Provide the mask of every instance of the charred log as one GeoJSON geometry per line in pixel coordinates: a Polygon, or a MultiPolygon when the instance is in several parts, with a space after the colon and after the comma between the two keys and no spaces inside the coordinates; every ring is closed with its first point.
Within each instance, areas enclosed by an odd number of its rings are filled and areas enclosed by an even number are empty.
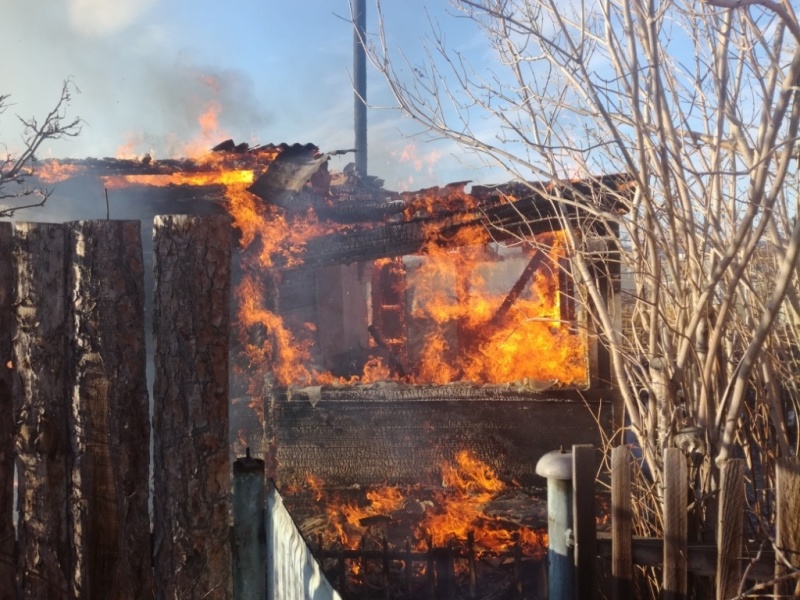
{"type": "Polygon", "coordinates": [[[501,326],[507,314],[528,286],[534,274],[543,264],[545,257],[544,253],[534,250],[533,255],[518,279],[486,327],[491,331],[501,326]]]}
{"type": "Polygon", "coordinates": [[[381,333],[374,325],[370,325],[368,328],[369,333],[379,348],[383,350],[389,367],[393,372],[395,376],[405,377],[408,373],[401,359],[394,354],[391,348],[381,333]]]}

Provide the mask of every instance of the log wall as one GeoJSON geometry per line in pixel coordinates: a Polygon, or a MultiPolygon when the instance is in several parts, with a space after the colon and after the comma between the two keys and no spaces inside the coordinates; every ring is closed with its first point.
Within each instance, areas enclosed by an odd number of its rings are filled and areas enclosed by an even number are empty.
{"type": "Polygon", "coordinates": [[[516,481],[522,485],[541,487],[544,481],[535,474],[535,465],[542,455],[562,445],[568,447],[575,443],[599,445],[601,436],[593,410],[600,412],[600,424],[610,427],[610,403],[603,409],[603,399],[596,395],[589,406],[574,393],[527,394],[498,386],[405,386],[389,385],[309,388],[267,398],[266,406],[268,443],[274,454],[268,464],[274,465],[271,475],[280,486],[289,484],[302,485],[309,474],[320,477],[328,486],[346,488],[354,485],[409,484],[439,481],[442,463],[452,463],[459,450],[469,450],[476,458],[488,464],[506,481],[516,481]]]}

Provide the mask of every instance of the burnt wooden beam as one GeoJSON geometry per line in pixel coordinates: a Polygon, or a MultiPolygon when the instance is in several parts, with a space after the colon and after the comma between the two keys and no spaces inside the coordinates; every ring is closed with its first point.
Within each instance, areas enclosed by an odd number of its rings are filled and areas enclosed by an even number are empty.
{"type": "Polygon", "coordinates": [[[396,382],[386,382],[373,384],[338,386],[334,385],[316,386],[301,388],[275,388],[277,401],[308,402],[315,404],[321,400],[340,403],[356,402],[379,403],[443,401],[484,401],[557,403],[572,402],[581,406],[609,400],[609,391],[556,389],[537,390],[534,383],[529,385],[519,384],[482,385],[466,383],[409,385],[396,382]]]}
{"type": "MultiPolygon", "coordinates": [[[[431,225],[436,227],[440,244],[445,244],[464,228],[471,227],[487,228],[494,240],[500,242],[512,239],[526,239],[541,233],[561,229],[561,219],[568,218],[580,227],[581,216],[576,204],[587,198],[602,198],[593,208],[599,210],[619,211],[624,209],[623,200],[628,193],[628,180],[620,176],[609,176],[598,183],[573,184],[562,190],[555,190],[550,186],[541,185],[541,193],[526,187],[527,195],[512,202],[494,188],[480,188],[477,208],[444,213],[402,221],[364,226],[355,226],[308,240],[303,255],[303,266],[315,268],[337,264],[345,264],[418,253],[430,241],[428,232],[431,225]]],[[[286,268],[286,258],[273,257],[276,268],[286,268]]]]}
{"type": "MultiPolygon", "coordinates": [[[[391,223],[368,227],[354,227],[330,234],[308,239],[302,257],[302,268],[317,268],[339,264],[346,264],[414,254],[420,252],[429,241],[428,226],[437,225],[440,240],[452,239],[462,229],[469,227],[488,228],[495,241],[504,241],[516,237],[527,237],[559,228],[559,220],[555,214],[545,215],[539,211],[528,218],[524,214],[504,208],[499,208],[482,215],[476,212],[462,214],[459,218],[433,218],[391,223]]],[[[276,267],[286,269],[286,258],[273,256],[276,267]]]]}
{"type": "Polygon", "coordinates": [[[389,364],[387,366],[391,368],[400,377],[404,377],[407,375],[407,371],[403,364],[402,360],[394,353],[384,337],[375,325],[368,325],[368,332],[378,347],[386,352],[386,357],[389,364]]]}
{"type": "Polygon", "coordinates": [[[534,249],[532,257],[515,283],[495,313],[486,326],[488,331],[492,333],[495,328],[499,328],[503,323],[507,314],[528,286],[534,274],[543,263],[547,256],[538,250],[534,249]]]}

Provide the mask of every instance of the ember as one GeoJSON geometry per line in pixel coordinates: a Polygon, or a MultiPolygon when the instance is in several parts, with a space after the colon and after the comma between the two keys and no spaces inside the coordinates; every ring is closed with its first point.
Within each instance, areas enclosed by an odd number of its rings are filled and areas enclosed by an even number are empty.
{"type": "MultiPolygon", "coordinates": [[[[329,567],[329,575],[343,590],[356,587],[389,586],[390,577],[409,579],[404,583],[410,590],[412,578],[423,581],[438,579],[439,585],[451,586],[453,592],[459,586],[475,585],[476,560],[496,565],[492,576],[504,582],[502,566],[514,564],[519,578],[522,561],[532,568],[533,577],[546,549],[546,510],[541,501],[536,501],[515,487],[511,488],[501,481],[490,467],[465,451],[457,454],[455,464],[441,464],[441,486],[387,486],[371,488],[357,500],[353,498],[354,492],[330,495],[319,478],[309,476],[307,484],[324,513],[317,512],[300,520],[299,525],[306,539],[315,541],[318,558],[329,567]],[[393,573],[388,563],[392,556],[399,562],[393,573]],[[348,566],[346,573],[340,571],[345,560],[348,566]],[[370,555],[375,559],[370,567],[370,555]]],[[[491,586],[501,591],[510,582],[495,583],[491,586]]]]}

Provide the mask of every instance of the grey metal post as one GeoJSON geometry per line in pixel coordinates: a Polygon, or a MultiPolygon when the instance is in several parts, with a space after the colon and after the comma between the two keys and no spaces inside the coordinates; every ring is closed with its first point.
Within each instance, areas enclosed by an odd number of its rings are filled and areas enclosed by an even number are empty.
{"type": "Polygon", "coordinates": [[[573,600],[575,596],[575,570],[573,558],[572,529],[572,453],[563,449],[546,453],[536,464],[536,474],[547,478],[548,542],[548,600],[573,600]]]}
{"type": "Polygon", "coordinates": [[[353,4],[354,37],[353,41],[354,55],[353,77],[354,91],[354,113],[355,147],[356,151],[355,164],[357,174],[361,177],[367,177],[367,103],[366,54],[365,44],[366,40],[366,0],[356,0],[353,4]]]}
{"type": "Polygon", "coordinates": [[[249,447],[246,451],[246,457],[237,459],[233,465],[234,480],[233,485],[233,510],[234,532],[233,565],[233,587],[235,600],[266,600],[266,540],[264,519],[265,501],[265,461],[251,457],[249,447]]]}

